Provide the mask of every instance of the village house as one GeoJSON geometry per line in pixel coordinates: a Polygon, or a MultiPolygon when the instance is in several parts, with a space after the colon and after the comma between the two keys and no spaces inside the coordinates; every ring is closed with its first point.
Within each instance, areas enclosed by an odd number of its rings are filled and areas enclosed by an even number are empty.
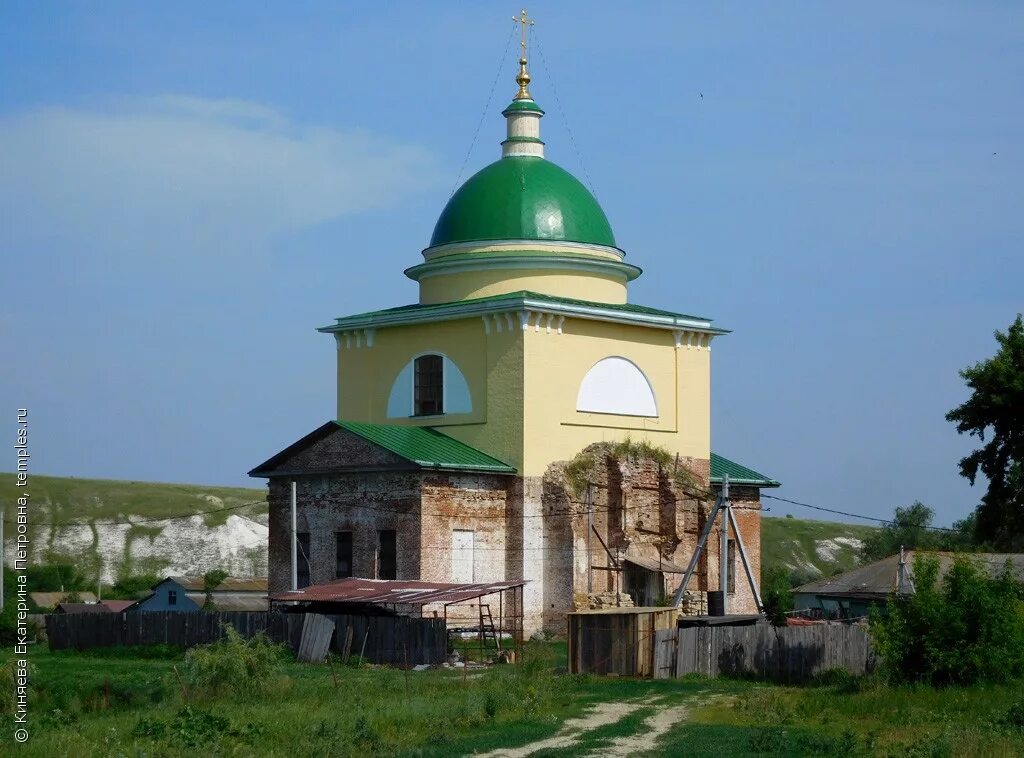
{"type": "MultiPolygon", "coordinates": [[[[756,578],[760,570],[760,488],[779,486],[773,479],[711,452],[710,370],[712,341],[728,332],[707,318],[629,302],[628,285],[643,273],[620,249],[604,211],[582,182],[546,158],[539,124],[545,113],[532,96],[524,47],[514,99],[503,112],[507,127],[500,158],[470,177],[447,201],[420,262],[404,272],[420,286],[418,303],[337,318],[319,331],[333,337],[337,351],[337,407],[333,418],[249,472],[269,480],[269,584],[272,595],[292,588],[292,486],[296,499],[297,585],[301,587],[347,577],[458,583],[523,580],[523,622],[527,633],[542,627],[563,631],[567,611],[605,605],[650,605],[671,597],[693,552],[724,476],[731,480],[733,508],[756,578]]],[[[735,534],[728,539],[729,587],[719,588],[719,529],[716,525],[693,579],[684,609],[704,612],[706,591],[726,589],[730,612],[756,613],[754,595],[737,570],[735,534]]]]}
{"type": "MultiPolygon", "coordinates": [[[[827,578],[816,580],[793,589],[795,610],[828,618],[858,618],[867,616],[872,607],[882,607],[892,595],[914,593],[913,569],[915,558],[919,555],[932,556],[938,561],[939,579],[945,576],[952,565],[956,554],[948,552],[915,551],[909,550],[901,554],[896,554],[827,578]]],[[[996,576],[1009,564],[1014,574],[1019,580],[1024,581],[1024,554],[972,553],[969,558],[984,567],[990,575],[996,576]]]]}

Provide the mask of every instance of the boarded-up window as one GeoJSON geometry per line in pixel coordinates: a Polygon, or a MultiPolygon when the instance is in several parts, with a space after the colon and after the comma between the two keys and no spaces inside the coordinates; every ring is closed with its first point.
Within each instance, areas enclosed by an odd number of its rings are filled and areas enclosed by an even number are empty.
{"type": "Polygon", "coordinates": [[[474,574],[474,532],[470,530],[454,530],[452,540],[452,581],[456,583],[471,583],[475,581],[474,574]]]}
{"type": "Polygon", "coordinates": [[[397,542],[395,530],[381,530],[378,532],[377,571],[377,579],[397,579],[397,542]]]}
{"type": "Polygon", "coordinates": [[[311,570],[310,555],[310,534],[307,532],[299,532],[297,535],[298,552],[297,561],[297,588],[303,588],[310,585],[311,570]]]}
{"type": "Polygon", "coordinates": [[[443,358],[439,355],[424,355],[415,359],[414,370],[414,414],[418,416],[439,415],[444,414],[443,403],[443,358]]]}
{"type": "Polygon", "coordinates": [[[352,562],[353,558],[353,551],[352,532],[348,531],[336,532],[336,578],[345,578],[353,576],[352,562]]]}

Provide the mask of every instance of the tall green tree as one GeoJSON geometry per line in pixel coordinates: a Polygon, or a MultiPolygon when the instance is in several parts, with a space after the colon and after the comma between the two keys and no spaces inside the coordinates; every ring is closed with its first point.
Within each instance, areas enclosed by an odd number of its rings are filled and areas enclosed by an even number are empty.
{"type": "Polygon", "coordinates": [[[216,568],[207,572],[203,575],[203,579],[205,598],[203,609],[209,611],[215,611],[216,607],[213,599],[212,592],[229,576],[228,572],[220,568],[216,568]]]}
{"type": "Polygon", "coordinates": [[[980,473],[988,480],[988,489],[977,509],[976,527],[977,537],[1003,549],[1012,550],[1024,548],[1024,316],[1019,313],[1005,334],[998,331],[994,334],[999,348],[994,356],[960,372],[972,394],[966,402],[947,413],[946,419],[956,424],[957,432],[977,437],[984,445],[960,461],[960,473],[974,485],[980,473]]]}
{"type": "Polygon", "coordinates": [[[942,533],[931,529],[935,511],[917,500],[913,505],[905,507],[896,507],[892,520],[871,533],[864,541],[861,551],[861,556],[864,561],[876,561],[899,552],[900,548],[923,550],[938,550],[946,547],[942,540],[942,533]]]}

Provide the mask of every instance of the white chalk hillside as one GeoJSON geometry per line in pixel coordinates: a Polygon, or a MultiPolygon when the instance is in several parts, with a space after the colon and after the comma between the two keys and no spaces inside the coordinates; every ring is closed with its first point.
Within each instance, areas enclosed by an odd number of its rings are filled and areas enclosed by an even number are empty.
{"type": "Polygon", "coordinates": [[[215,568],[222,568],[235,576],[266,576],[268,529],[267,525],[251,518],[231,514],[222,525],[208,526],[201,515],[160,523],[146,523],[142,525],[74,523],[54,527],[42,526],[36,528],[36,540],[47,547],[47,552],[52,555],[84,558],[91,563],[98,560],[101,581],[112,584],[128,561],[134,570],[128,573],[154,572],[175,575],[198,575],[215,568]]]}

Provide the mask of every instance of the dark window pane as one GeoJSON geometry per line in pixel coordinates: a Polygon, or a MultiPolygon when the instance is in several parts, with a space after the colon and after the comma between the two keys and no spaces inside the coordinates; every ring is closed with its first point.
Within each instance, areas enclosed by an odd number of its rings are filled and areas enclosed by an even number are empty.
{"type": "Polygon", "coordinates": [[[297,584],[298,588],[303,588],[310,585],[311,568],[310,563],[310,533],[299,532],[297,535],[298,548],[297,565],[297,584]]]}
{"type": "Polygon", "coordinates": [[[176,605],[177,596],[177,592],[174,590],[168,590],[168,605],[176,605]]]}
{"type": "Polygon", "coordinates": [[[336,532],[336,578],[343,578],[350,577],[353,575],[352,566],[352,555],[353,551],[352,532],[336,532]]]}
{"type": "Polygon", "coordinates": [[[382,530],[378,532],[379,538],[377,569],[377,579],[397,579],[397,543],[395,530],[382,530]]]}
{"type": "Polygon", "coordinates": [[[414,414],[418,416],[427,415],[443,415],[443,358],[438,355],[425,355],[415,359],[414,368],[414,414]]]}

